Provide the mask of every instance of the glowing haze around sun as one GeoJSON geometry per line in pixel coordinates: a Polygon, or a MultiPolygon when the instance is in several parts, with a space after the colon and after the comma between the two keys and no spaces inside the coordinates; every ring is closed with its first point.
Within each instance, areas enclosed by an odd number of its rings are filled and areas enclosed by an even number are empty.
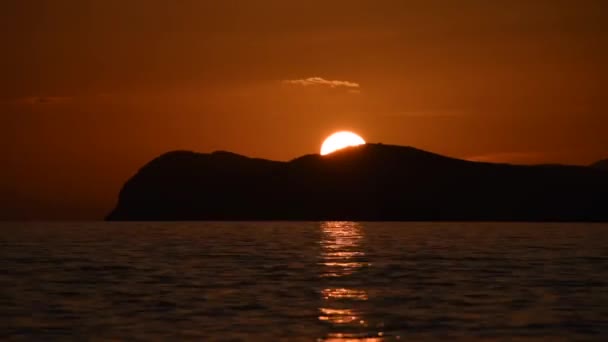
{"type": "Polygon", "coordinates": [[[356,146],[361,145],[366,143],[364,139],[358,135],[352,132],[346,131],[342,131],[333,134],[326,138],[321,147],[320,155],[327,155],[341,149],[352,146],[356,146]]]}

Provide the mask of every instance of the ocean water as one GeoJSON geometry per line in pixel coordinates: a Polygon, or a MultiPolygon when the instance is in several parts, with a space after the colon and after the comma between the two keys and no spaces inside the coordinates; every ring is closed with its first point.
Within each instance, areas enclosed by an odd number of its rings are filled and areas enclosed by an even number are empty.
{"type": "Polygon", "coordinates": [[[144,340],[265,341],[378,341],[459,339],[468,340],[608,340],[608,224],[443,223],[358,223],[354,222],[260,223],[111,223],[93,222],[87,223],[0,223],[0,340],[144,340]]]}

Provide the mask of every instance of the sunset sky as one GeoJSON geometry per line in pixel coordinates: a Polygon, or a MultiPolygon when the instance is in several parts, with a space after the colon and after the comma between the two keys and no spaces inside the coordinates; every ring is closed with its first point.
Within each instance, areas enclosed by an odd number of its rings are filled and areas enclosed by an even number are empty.
{"type": "Polygon", "coordinates": [[[459,158],[499,162],[588,164],[608,156],[608,0],[464,0],[460,1],[354,0],[267,0],[217,1],[195,0],[3,0],[0,6],[0,143],[3,148],[0,175],[0,219],[101,219],[115,204],[120,186],[146,162],[166,151],[182,149],[204,152],[226,150],[250,156],[286,161],[307,153],[317,153],[324,138],[336,130],[353,130],[370,142],[412,146],[459,158]]]}

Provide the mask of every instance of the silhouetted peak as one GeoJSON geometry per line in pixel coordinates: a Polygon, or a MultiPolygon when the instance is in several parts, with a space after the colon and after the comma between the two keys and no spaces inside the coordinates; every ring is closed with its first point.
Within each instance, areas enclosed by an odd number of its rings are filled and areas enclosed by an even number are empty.
{"type": "Polygon", "coordinates": [[[212,153],[200,153],[183,150],[177,150],[162,154],[145,165],[141,171],[146,171],[152,169],[165,168],[174,170],[180,168],[189,168],[193,166],[212,162],[222,162],[231,163],[250,160],[251,158],[234,153],[225,151],[216,151],[212,153]]]}
{"type": "Polygon", "coordinates": [[[291,164],[298,165],[300,164],[313,163],[321,161],[322,156],[318,154],[309,154],[294,159],[289,162],[291,164]]]}
{"type": "Polygon", "coordinates": [[[290,163],[297,164],[324,162],[335,160],[349,160],[362,159],[369,160],[379,158],[387,158],[391,160],[402,158],[422,157],[441,158],[448,158],[433,153],[407,146],[386,145],[379,143],[367,143],[361,145],[346,147],[329,154],[323,156],[319,154],[311,154],[302,156],[292,160],[290,163]]]}
{"type": "Polygon", "coordinates": [[[608,159],[603,159],[605,160],[601,160],[591,165],[591,167],[604,170],[608,170],[608,159]]]}
{"type": "Polygon", "coordinates": [[[142,171],[146,169],[152,168],[160,165],[164,165],[169,164],[178,163],[182,161],[190,161],[199,158],[202,154],[194,152],[183,150],[177,150],[173,151],[167,152],[157,157],[142,167],[142,171]]]}
{"type": "MultiPolygon", "coordinates": [[[[541,220],[608,221],[605,202],[608,191],[608,179],[604,171],[587,167],[561,166],[527,166],[480,163],[450,158],[412,147],[369,143],[340,150],[328,155],[311,154],[286,162],[255,159],[229,152],[197,153],[189,151],[175,151],[163,154],[149,163],[128,181],[120,192],[118,205],[107,218],[113,220],[377,220],[541,220]]],[[[607,160],[593,164],[597,168],[606,169],[607,160]]]]}
{"type": "Polygon", "coordinates": [[[211,156],[222,159],[234,159],[232,160],[239,159],[250,159],[250,158],[239,154],[227,151],[218,150],[211,153],[211,156]]]}
{"type": "Polygon", "coordinates": [[[347,160],[382,164],[387,162],[391,163],[395,162],[402,163],[440,163],[454,161],[466,163],[466,161],[455,159],[419,149],[409,146],[388,145],[379,143],[367,143],[367,144],[350,147],[345,148],[328,155],[321,157],[326,160],[344,161],[347,160]]]}
{"type": "Polygon", "coordinates": [[[174,159],[189,158],[197,156],[201,154],[196,152],[185,150],[177,150],[173,151],[167,152],[154,159],[157,160],[167,160],[174,159]]]}
{"type": "Polygon", "coordinates": [[[378,143],[368,143],[366,144],[343,148],[327,155],[312,154],[303,156],[292,160],[289,164],[296,166],[313,166],[341,164],[346,167],[357,167],[361,166],[368,167],[372,165],[376,167],[382,167],[388,164],[395,165],[400,165],[403,167],[414,167],[422,165],[434,165],[439,166],[445,163],[457,163],[462,164],[471,162],[452,158],[408,146],[389,145],[378,143]]]}

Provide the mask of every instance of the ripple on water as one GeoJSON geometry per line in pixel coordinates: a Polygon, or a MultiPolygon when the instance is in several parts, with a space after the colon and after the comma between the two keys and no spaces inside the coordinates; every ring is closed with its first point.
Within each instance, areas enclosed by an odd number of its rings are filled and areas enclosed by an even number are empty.
{"type": "Polygon", "coordinates": [[[412,339],[449,339],[599,340],[608,333],[608,225],[594,224],[398,223],[316,222],[300,223],[2,223],[0,238],[0,340],[74,340],[96,338],[103,340],[164,340],[173,338],[197,340],[384,341],[412,339]]]}

